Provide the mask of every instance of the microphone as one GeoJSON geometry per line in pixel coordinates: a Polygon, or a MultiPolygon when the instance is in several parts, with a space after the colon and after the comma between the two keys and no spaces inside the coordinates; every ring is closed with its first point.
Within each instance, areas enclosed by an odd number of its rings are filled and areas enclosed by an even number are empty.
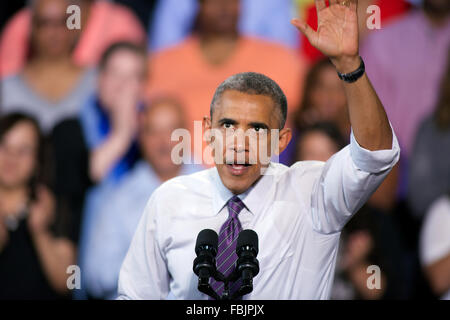
{"type": "Polygon", "coordinates": [[[209,277],[216,275],[216,262],[215,258],[217,254],[218,244],[218,236],[216,232],[210,229],[203,229],[198,235],[196,243],[195,250],[197,256],[194,261],[193,266],[193,270],[195,274],[199,277],[198,286],[198,290],[212,297],[217,300],[221,299],[217,294],[211,287],[209,283],[209,277]]]}
{"type": "Polygon", "coordinates": [[[259,272],[259,263],[256,257],[259,251],[258,244],[258,236],[256,232],[249,229],[247,229],[240,232],[237,240],[236,251],[238,257],[236,269],[236,273],[239,278],[240,275],[242,283],[240,289],[233,295],[232,299],[250,293],[253,289],[253,279],[259,272]]]}

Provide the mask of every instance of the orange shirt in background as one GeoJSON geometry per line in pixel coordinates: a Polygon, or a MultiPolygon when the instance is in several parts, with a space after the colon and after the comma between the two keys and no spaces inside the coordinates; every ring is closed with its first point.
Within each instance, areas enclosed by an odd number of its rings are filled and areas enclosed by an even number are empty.
{"type": "Polygon", "coordinates": [[[297,53],[281,45],[249,37],[241,37],[234,52],[226,62],[218,66],[211,65],[204,59],[200,50],[200,43],[198,37],[190,36],[179,45],[154,53],[150,60],[150,80],[148,89],[149,95],[155,92],[164,92],[173,94],[185,106],[191,130],[194,120],[202,120],[203,116],[209,116],[210,103],[217,87],[228,77],[237,73],[250,71],[265,74],[279,84],[288,99],[289,112],[298,107],[302,90],[303,77],[306,67],[303,60],[299,58],[297,53]]]}
{"type": "MultiPolygon", "coordinates": [[[[306,66],[296,52],[281,45],[249,37],[242,36],[238,41],[235,51],[226,62],[218,66],[208,64],[201,52],[199,39],[195,36],[190,36],[179,45],[154,53],[150,60],[150,80],[148,90],[149,96],[162,92],[174,95],[185,107],[189,129],[191,133],[191,145],[194,146],[194,120],[201,121],[204,116],[209,116],[210,104],[216,89],[225,79],[234,74],[242,72],[256,72],[264,74],[273,79],[281,88],[287,97],[289,113],[299,105],[302,91],[303,78],[306,66]]],[[[197,149],[191,148],[192,156],[196,156],[203,160],[202,164],[206,166],[212,166],[212,159],[209,150],[205,151],[206,143],[202,142],[202,156],[197,149]]]]}
{"type": "MultiPolygon", "coordinates": [[[[115,42],[123,40],[140,43],[145,43],[146,39],[145,31],[139,21],[129,9],[120,5],[105,1],[95,1],[92,5],[89,18],[73,53],[74,62],[81,66],[92,66],[96,65],[103,52],[107,47],[115,42]]],[[[0,77],[4,77],[19,72],[23,67],[25,63],[28,50],[31,20],[31,10],[27,7],[15,14],[6,25],[0,37],[0,77]]]]}

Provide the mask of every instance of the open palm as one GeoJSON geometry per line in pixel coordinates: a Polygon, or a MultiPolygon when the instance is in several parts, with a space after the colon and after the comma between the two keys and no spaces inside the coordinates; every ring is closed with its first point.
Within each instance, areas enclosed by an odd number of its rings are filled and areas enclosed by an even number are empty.
{"type": "Polygon", "coordinates": [[[358,29],[357,6],[357,0],[329,0],[329,6],[327,7],[325,0],[315,0],[318,17],[318,27],[316,32],[303,21],[296,19],[292,20],[292,24],[296,26],[308,39],[313,46],[332,59],[349,56],[354,56],[358,55],[358,29]]]}

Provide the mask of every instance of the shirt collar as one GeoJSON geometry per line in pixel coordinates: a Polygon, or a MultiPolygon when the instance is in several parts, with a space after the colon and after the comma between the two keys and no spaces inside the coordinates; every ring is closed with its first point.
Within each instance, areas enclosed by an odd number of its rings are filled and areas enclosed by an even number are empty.
{"type": "MultiPolygon", "coordinates": [[[[260,200],[264,198],[264,194],[268,192],[272,184],[273,178],[272,174],[273,172],[273,165],[272,162],[264,175],[262,175],[258,181],[243,193],[239,194],[238,197],[242,200],[249,212],[253,215],[258,214],[263,201],[260,200]]],[[[213,205],[214,215],[218,214],[226,204],[229,199],[235,195],[227,188],[223,184],[215,166],[212,170],[212,178],[214,190],[213,193],[213,205]]]]}

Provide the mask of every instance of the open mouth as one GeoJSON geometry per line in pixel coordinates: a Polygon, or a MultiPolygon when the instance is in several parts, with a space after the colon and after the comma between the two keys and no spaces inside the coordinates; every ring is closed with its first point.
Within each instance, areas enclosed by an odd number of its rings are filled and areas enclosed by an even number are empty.
{"type": "Polygon", "coordinates": [[[235,163],[231,163],[226,165],[228,169],[231,174],[237,176],[245,174],[249,169],[252,165],[248,163],[240,164],[235,163]]]}

